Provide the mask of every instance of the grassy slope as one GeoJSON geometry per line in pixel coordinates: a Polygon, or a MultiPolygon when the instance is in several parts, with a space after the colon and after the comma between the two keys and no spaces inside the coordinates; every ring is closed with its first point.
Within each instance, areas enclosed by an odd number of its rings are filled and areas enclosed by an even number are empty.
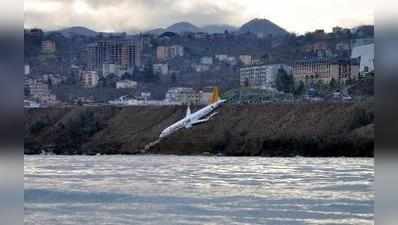
{"type": "MultiPolygon", "coordinates": [[[[215,117],[211,122],[189,129],[182,130],[166,139],[152,149],[152,153],[173,154],[200,154],[205,152],[235,155],[293,156],[297,155],[310,156],[372,156],[374,138],[373,113],[371,104],[356,105],[352,104],[272,104],[268,105],[245,105],[237,106],[227,105],[219,110],[220,114],[215,117]]],[[[98,108],[44,109],[26,111],[25,136],[25,152],[30,153],[36,152],[44,146],[50,146],[56,153],[75,154],[85,153],[92,154],[98,153],[117,154],[121,153],[130,154],[135,153],[150,142],[156,140],[161,130],[184,116],[186,107],[139,107],[117,108],[106,107],[98,108]]]]}

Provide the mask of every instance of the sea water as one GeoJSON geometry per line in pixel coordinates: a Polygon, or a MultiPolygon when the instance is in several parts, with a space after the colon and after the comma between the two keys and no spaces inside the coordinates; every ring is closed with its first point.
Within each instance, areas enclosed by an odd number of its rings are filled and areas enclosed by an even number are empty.
{"type": "Polygon", "coordinates": [[[25,156],[24,171],[25,214],[24,219],[25,225],[52,225],[103,224],[116,225],[120,224],[159,225],[217,225],[276,224],[280,225],[301,224],[373,224],[374,192],[373,186],[374,178],[374,160],[358,158],[297,158],[223,157],[148,156],[25,156]]]}

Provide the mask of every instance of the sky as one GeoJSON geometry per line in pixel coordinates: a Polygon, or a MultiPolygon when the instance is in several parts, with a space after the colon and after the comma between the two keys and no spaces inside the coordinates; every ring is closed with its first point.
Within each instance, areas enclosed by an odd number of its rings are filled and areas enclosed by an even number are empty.
{"type": "Polygon", "coordinates": [[[190,22],[198,26],[213,24],[228,24],[238,27],[254,18],[266,18],[289,31],[301,34],[318,29],[329,31],[336,25],[349,28],[360,25],[369,24],[374,24],[374,0],[369,0],[24,0],[24,24],[26,28],[38,27],[48,31],[73,26],[84,26],[97,31],[108,32],[131,32],[144,31],[161,27],[165,28],[177,22],[190,22]]]}

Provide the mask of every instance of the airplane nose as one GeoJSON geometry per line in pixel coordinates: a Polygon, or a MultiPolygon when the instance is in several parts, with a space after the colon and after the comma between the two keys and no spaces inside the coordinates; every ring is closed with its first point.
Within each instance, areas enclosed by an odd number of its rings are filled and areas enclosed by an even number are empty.
{"type": "Polygon", "coordinates": [[[164,131],[162,132],[161,133],[159,137],[162,138],[166,137],[167,135],[168,134],[164,131]]]}

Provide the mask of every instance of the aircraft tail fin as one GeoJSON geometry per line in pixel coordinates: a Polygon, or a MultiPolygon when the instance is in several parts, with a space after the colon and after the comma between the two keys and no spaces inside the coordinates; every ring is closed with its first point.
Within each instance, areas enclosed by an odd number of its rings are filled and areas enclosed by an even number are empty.
{"type": "Polygon", "coordinates": [[[186,113],[186,117],[190,116],[191,112],[190,106],[188,105],[186,113]]]}
{"type": "Polygon", "coordinates": [[[219,90],[218,87],[215,87],[213,90],[212,97],[211,95],[210,103],[214,103],[220,100],[219,90]]]}

